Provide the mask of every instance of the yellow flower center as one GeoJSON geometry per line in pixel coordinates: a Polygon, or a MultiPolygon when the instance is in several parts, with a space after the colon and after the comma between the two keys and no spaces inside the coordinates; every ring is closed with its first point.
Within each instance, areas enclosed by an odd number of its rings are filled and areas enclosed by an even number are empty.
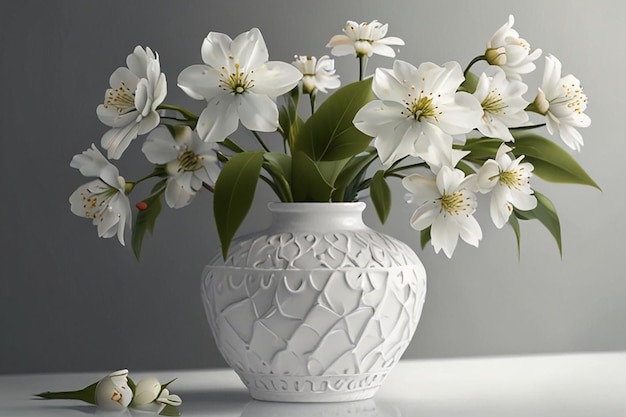
{"type": "Polygon", "coordinates": [[[192,150],[185,149],[179,154],[178,158],[179,165],[179,171],[195,171],[199,169],[203,166],[201,162],[203,158],[196,155],[192,150]]]}
{"type": "MultiPolygon", "coordinates": [[[[524,167],[519,167],[519,170],[507,171],[502,171],[497,175],[499,183],[519,191],[524,183],[529,183],[530,179],[530,176],[526,175],[525,176],[524,167]]],[[[489,179],[495,179],[493,177],[489,179]]]]}
{"type": "Polygon", "coordinates": [[[110,187],[104,187],[99,190],[86,189],[86,193],[81,193],[81,198],[83,202],[84,217],[89,218],[98,219],[102,222],[105,214],[113,211],[113,208],[108,204],[110,199],[119,191],[110,187]]]}
{"type": "MultiPolygon", "coordinates": [[[[226,91],[230,91],[234,94],[242,94],[254,87],[254,80],[248,77],[255,71],[252,71],[248,74],[240,70],[240,64],[235,63],[235,72],[229,73],[226,67],[221,68],[223,72],[220,73],[220,83],[218,87],[222,88],[226,91]]],[[[234,59],[231,55],[230,59],[234,59]]]]}
{"type": "Polygon", "coordinates": [[[135,96],[134,92],[129,89],[123,81],[118,88],[114,89],[108,89],[105,98],[104,107],[107,108],[110,106],[116,108],[120,114],[124,114],[131,111],[135,109],[135,96]]]}
{"type": "Polygon", "coordinates": [[[444,211],[449,215],[454,215],[458,216],[462,214],[469,215],[468,211],[472,206],[471,201],[471,197],[464,194],[463,191],[456,191],[450,194],[444,194],[439,200],[441,206],[441,210],[444,211]]]}
{"type": "Polygon", "coordinates": [[[563,103],[567,103],[567,107],[573,112],[581,115],[586,107],[587,97],[583,92],[583,88],[574,83],[570,84],[571,85],[563,84],[561,86],[564,91],[563,96],[552,102],[555,102],[559,104],[563,103]]]}
{"type": "MultiPolygon", "coordinates": [[[[422,89],[415,97],[415,86],[411,86],[412,92],[407,94],[407,99],[404,103],[408,112],[406,116],[408,118],[412,117],[414,119],[419,121],[423,118],[430,118],[438,120],[438,116],[443,113],[438,110],[438,106],[433,101],[433,94],[432,92],[425,96],[422,89]]],[[[440,98],[440,95],[436,96],[440,98]]],[[[402,114],[406,114],[404,111],[402,114]]]]}
{"type": "Polygon", "coordinates": [[[493,88],[486,97],[481,104],[482,107],[485,112],[493,114],[506,114],[506,111],[504,111],[508,106],[504,101],[500,92],[498,92],[497,88],[493,88]]]}

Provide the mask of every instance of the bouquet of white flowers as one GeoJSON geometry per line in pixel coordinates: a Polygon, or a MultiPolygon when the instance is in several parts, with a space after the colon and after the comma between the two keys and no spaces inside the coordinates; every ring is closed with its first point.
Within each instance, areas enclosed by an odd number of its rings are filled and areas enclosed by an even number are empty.
{"type": "Polygon", "coordinates": [[[332,37],[327,46],[335,56],[353,55],[359,59],[359,81],[341,87],[331,57],[296,56],[293,63],[271,61],[261,32],[255,28],[232,39],[224,33],[209,32],[201,47],[202,64],[191,65],[180,73],[176,84],[191,98],[206,101],[206,107],[199,116],[180,106],[165,103],[168,87],[156,52],[139,46],[127,57],[127,66],[115,70],[97,115],[109,129],[100,140],[106,156],[94,145],[72,159],[71,166],[94,180],[78,188],[70,197],[72,213],[92,219],[100,237],[117,237],[123,245],[125,229],[132,227],[132,246],[138,258],[146,231],[152,232],[164,200],[168,207],[179,209],[191,203],[202,187],[214,193],[213,212],[225,257],[235,233],[251,207],[258,180],[264,180],[282,202],[353,202],[368,192],[380,220],[385,223],[393,200],[388,182],[398,178],[418,207],[408,222],[421,233],[422,247],[429,242],[451,258],[459,238],[476,247],[483,235],[474,214],[483,195],[489,197],[489,212],[496,227],[513,226],[519,244],[519,220],[537,219],[551,232],[561,249],[559,218],[550,200],[532,187],[533,175],[554,182],[598,186],[563,147],[532,131],[545,126],[550,135],[559,136],[570,149],[579,151],[584,142],[578,130],[591,124],[585,112],[587,100],[577,77],[562,74],[560,60],[547,54],[542,84],[530,102],[524,96],[529,90],[522,77],[533,71],[542,51],[531,47],[513,28],[513,16],[493,34],[485,49],[463,69],[458,62],[413,64],[396,59],[389,68],[378,68],[368,77],[366,60],[373,54],[395,58],[394,46],[405,45],[398,37],[386,37],[388,26],[375,21],[359,24],[348,20],[343,33],[332,37]],[[141,149],[155,170],[133,182],[122,177],[110,160],[118,160],[135,139],[147,134],[141,149]],[[242,126],[258,140],[258,149],[245,149],[229,137],[242,126]],[[134,215],[129,198],[137,183],[155,180],[150,195],[138,197],[134,215]],[[305,121],[299,113],[301,96],[309,97],[311,114],[305,121]],[[317,107],[317,96],[335,90],[317,107]],[[276,139],[270,139],[265,132],[278,132],[276,139]]]}

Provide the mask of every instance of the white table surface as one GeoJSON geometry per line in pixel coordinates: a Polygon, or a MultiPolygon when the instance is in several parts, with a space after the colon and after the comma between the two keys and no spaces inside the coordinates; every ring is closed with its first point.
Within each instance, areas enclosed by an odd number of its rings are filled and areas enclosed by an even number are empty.
{"type": "MultiPolygon", "coordinates": [[[[324,417],[337,416],[360,417],[567,417],[626,417],[626,352],[579,354],[433,360],[402,361],[391,373],[374,399],[347,403],[313,404],[292,404],[252,401],[233,370],[215,370],[171,371],[140,373],[130,372],[135,381],[145,376],[157,376],[162,382],[174,377],[179,377],[170,387],[172,392],[180,395],[184,401],[180,408],[183,417],[203,416],[264,417],[324,417]]],[[[39,392],[78,389],[98,380],[103,373],[76,374],[0,375],[0,417],[63,417],[99,415],[108,416],[120,414],[100,411],[97,407],[76,401],[35,399],[32,395],[39,392]]],[[[134,417],[156,415],[133,410],[121,415],[134,417]]]]}

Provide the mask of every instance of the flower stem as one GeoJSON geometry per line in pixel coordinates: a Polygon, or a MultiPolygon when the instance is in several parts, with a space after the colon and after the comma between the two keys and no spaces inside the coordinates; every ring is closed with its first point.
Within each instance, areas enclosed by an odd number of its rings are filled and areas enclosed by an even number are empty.
{"type": "Polygon", "coordinates": [[[316,111],[315,110],[316,94],[314,93],[309,93],[310,101],[311,114],[312,114],[316,111]]]}
{"type": "Polygon", "coordinates": [[[360,67],[359,78],[360,81],[364,79],[365,75],[365,72],[367,64],[368,59],[367,55],[360,55],[359,58],[360,67]]]}
{"type": "Polygon", "coordinates": [[[407,165],[397,167],[390,169],[386,171],[385,176],[388,176],[393,175],[401,171],[417,168],[424,166],[425,166],[425,162],[422,162],[418,163],[407,165]]]}
{"type": "Polygon", "coordinates": [[[74,391],[56,392],[44,392],[36,395],[37,397],[45,399],[57,399],[80,400],[92,404],[96,404],[95,395],[97,383],[95,383],[81,390],[74,391]]]}
{"type": "Polygon", "coordinates": [[[270,152],[270,150],[263,141],[259,135],[256,131],[251,131],[259,143],[263,148],[266,152],[270,152]]]}
{"type": "Polygon", "coordinates": [[[508,129],[512,130],[527,130],[544,127],[547,124],[545,123],[540,123],[542,124],[538,124],[526,126],[512,127],[508,129]]]}
{"type": "Polygon", "coordinates": [[[157,108],[157,110],[171,110],[176,111],[180,113],[188,120],[198,120],[198,116],[191,112],[179,106],[162,103],[157,108]]]}
{"type": "Polygon", "coordinates": [[[481,55],[472,59],[470,62],[467,66],[463,73],[464,77],[466,77],[471,67],[478,62],[485,60],[487,60],[486,59],[485,55],[481,55]]]}

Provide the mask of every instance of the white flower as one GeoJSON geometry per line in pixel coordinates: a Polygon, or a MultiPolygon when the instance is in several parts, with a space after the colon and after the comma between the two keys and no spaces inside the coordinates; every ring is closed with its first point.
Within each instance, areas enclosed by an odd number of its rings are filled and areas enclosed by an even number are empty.
{"type": "Polygon", "coordinates": [[[408,155],[421,157],[433,166],[453,166],[452,135],[467,133],[478,125],[483,112],[479,102],[471,94],[455,91],[464,80],[459,63],[450,62],[441,67],[431,63],[423,63],[417,68],[403,61],[396,60],[392,69],[377,69],[374,76],[372,87],[375,94],[380,100],[371,101],[358,111],[354,119],[354,125],[365,134],[375,137],[375,147],[383,164],[388,165],[408,155]]]}
{"type": "Polygon", "coordinates": [[[359,57],[365,56],[369,57],[376,54],[388,57],[395,57],[395,51],[388,45],[404,45],[404,41],[396,37],[389,37],[385,38],[388,28],[388,24],[383,24],[374,19],[372,22],[359,24],[353,21],[348,21],[343,29],[344,35],[336,35],[332,37],[326,46],[332,48],[331,53],[336,56],[341,56],[353,54],[359,57]]]}
{"type": "Polygon", "coordinates": [[[417,230],[422,230],[431,227],[430,233],[432,246],[437,254],[442,248],[444,252],[450,259],[454,251],[459,237],[469,244],[477,247],[479,242],[482,238],[482,230],[473,215],[477,206],[477,200],[469,185],[473,180],[473,175],[466,177],[462,171],[443,166],[435,178],[429,178],[416,174],[409,175],[402,180],[403,186],[414,195],[414,201],[424,202],[413,214],[410,221],[412,227],[417,230]]]}
{"type": "Polygon", "coordinates": [[[93,223],[97,228],[99,237],[110,238],[117,234],[119,242],[124,246],[124,229],[126,225],[130,225],[131,219],[130,203],[125,194],[125,181],[119,174],[118,169],[107,160],[93,144],[91,148],[73,157],[70,166],[79,169],[84,176],[93,177],[98,177],[98,179],[81,186],[70,196],[71,211],[78,216],[93,219],[93,223]]]}
{"type": "Polygon", "coordinates": [[[112,410],[121,410],[126,408],[130,403],[133,397],[132,391],[129,387],[127,382],[128,370],[125,369],[114,372],[100,380],[96,386],[95,399],[97,405],[105,409],[112,410]]]}
{"type": "Polygon", "coordinates": [[[154,402],[157,398],[161,392],[161,385],[157,378],[153,377],[148,377],[143,379],[138,382],[135,388],[135,392],[133,400],[133,406],[140,406],[148,404],[154,402]]]}
{"type": "Polygon", "coordinates": [[[158,412],[165,404],[176,407],[182,405],[182,400],[178,395],[170,394],[167,388],[163,388],[158,379],[154,377],[148,377],[139,381],[135,388],[135,392],[131,407],[144,411],[158,412]]]}
{"type": "Polygon", "coordinates": [[[180,208],[189,205],[204,183],[211,186],[215,184],[220,172],[215,151],[217,147],[216,143],[202,141],[199,136],[188,127],[181,127],[177,131],[175,137],[171,135],[167,128],[163,127],[155,130],[149,135],[142,147],[142,151],[151,163],[165,165],[168,176],[164,199],[170,208],[180,208]]]}
{"type": "Polygon", "coordinates": [[[156,398],[156,402],[173,406],[178,406],[182,404],[182,400],[178,395],[174,394],[170,394],[168,390],[167,389],[163,389],[161,393],[157,399],[156,398]]]}
{"type": "Polygon", "coordinates": [[[249,31],[241,34],[233,40],[225,34],[212,32],[205,38],[201,50],[202,59],[206,65],[193,65],[183,70],[178,77],[178,84],[191,98],[207,100],[207,107],[200,115],[196,129],[203,140],[214,142],[221,141],[237,129],[239,120],[248,129],[256,131],[275,131],[278,126],[278,109],[275,102],[276,97],[289,91],[296,85],[303,75],[294,67],[284,62],[268,61],[269,54],[261,33],[256,27],[249,31]]]}
{"type": "Polygon", "coordinates": [[[508,78],[517,80],[521,80],[521,74],[531,73],[535,68],[533,61],[537,59],[541,54],[541,49],[536,49],[531,54],[531,48],[528,42],[520,37],[517,31],[512,28],[514,21],[514,17],[510,14],[508,22],[499,28],[488,42],[485,54],[486,60],[492,65],[500,66],[505,72],[508,78]]]}
{"type": "Polygon", "coordinates": [[[302,80],[303,86],[303,93],[308,94],[315,94],[318,90],[324,93],[329,89],[337,89],[340,85],[339,75],[335,75],[334,60],[325,55],[318,60],[313,56],[295,56],[295,61],[291,63],[303,74],[302,80]]]}
{"type": "Polygon", "coordinates": [[[545,57],[545,66],[542,85],[533,104],[538,111],[546,116],[547,120],[546,126],[550,134],[558,132],[561,138],[571,149],[579,151],[583,144],[582,135],[575,129],[588,127],[591,121],[588,115],[584,114],[587,106],[587,97],[584,93],[579,80],[571,74],[561,77],[561,62],[555,57],[551,55],[545,57]]]}
{"type": "Polygon", "coordinates": [[[480,193],[486,193],[491,192],[490,213],[493,221],[497,228],[502,228],[507,222],[514,207],[525,211],[535,209],[537,201],[530,186],[530,180],[534,166],[529,163],[521,163],[523,155],[513,161],[508,154],[512,149],[503,143],[497,151],[495,160],[489,158],[480,169],[477,176],[477,183],[480,193]]]}
{"type": "Polygon", "coordinates": [[[487,137],[500,138],[506,141],[515,141],[508,128],[518,127],[527,122],[529,118],[525,109],[528,103],[522,96],[527,90],[527,85],[520,81],[514,80],[508,80],[503,70],[498,67],[494,67],[496,71],[494,77],[488,77],[484,72],[479,79],[474,95],[481,104],[484,114],[478,126],[478,130],[487,137]]]}
{"type": "Polygon", "coordinates": [[[108,151],[108,157],[112,159],[119,159],[130,143],[134,139],[139,135],[146,134],[159,124],[160,118],[156,110],[166,97],[167,88],[165,75],[160,71],[160,65],[158,57],[150,48],[143,49],[138,45],[132,54],[127,57],[127,67],[121,67],[115,70],[109,79],[111,88],[106,91],[104,103],[98,106],[97,114],[101,122],[112,127],[101,139],[101,146],[108,151]]]}

